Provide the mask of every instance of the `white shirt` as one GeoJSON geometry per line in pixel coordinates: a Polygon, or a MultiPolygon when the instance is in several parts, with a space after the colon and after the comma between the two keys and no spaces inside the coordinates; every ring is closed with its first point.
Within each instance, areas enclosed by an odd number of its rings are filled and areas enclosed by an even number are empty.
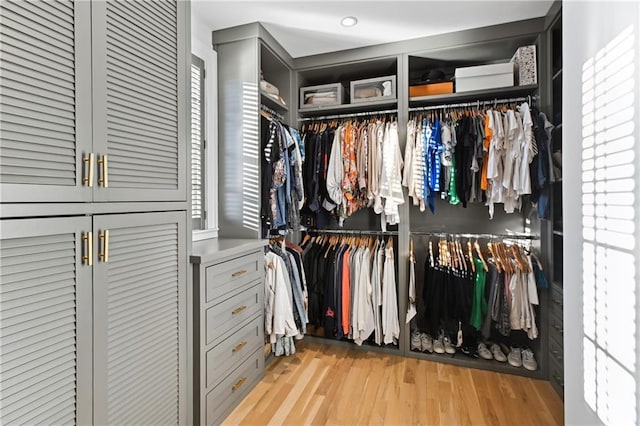
{"type": "Polygon", "coordinates": [[[299,333],[293,315],[293,301],[290,293],[291,285],[289,278],[288,271],[282,258],[272,252],[268,252],[265,256],[266,268],[265,295],[265,332],[270,338],[270,343],[275,344],[278,338],[282,336],[291,337],[295,336],[299,333]]]}

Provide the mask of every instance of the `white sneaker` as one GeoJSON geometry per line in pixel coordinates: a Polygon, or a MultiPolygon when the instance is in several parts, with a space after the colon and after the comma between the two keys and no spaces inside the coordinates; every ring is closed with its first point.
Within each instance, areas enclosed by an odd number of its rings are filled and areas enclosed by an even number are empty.
{"type": "Polygon", "coordinates": [[[499,345],[495,343],[491,345],[491,352],[493,356],[494,359],[499,362],[505,362],[507,361],[507,357],[505,355],[502,351],[499,345]]]}
{"type": "Polygon", "coordinates": [[[480,357],[486,360],[492,360],[494,357],[487,347],[485,343],[479,343],[478,348],[478,353],[480,357]]]}
{"type": "Polygon", "coordinates": [[[534,357],[534,355],[531,349],[527,348],[522,351],[522,364],[524,368],[530,371],[534,371],[537,370],[537,363],[534,357]]]}
{"type": "Polygon", "coordinates": [[[433,340],[428,334],[424,333],[423,332],[420,336],[421,344],[421,351],[424,352],[428,352],[432,353],[434,349],[433,348],[433,340]]]}
{"type": "Polygon", "coordinates": [[[444,345],[444,349],[447,354],[455,354],[456,351],[454,346],[453,345],[450,341],[448,337],[444,337],[443,341],[444,345]]]}
{"type": "Polygon", "coordinates": [[[508,360],[509,364],[515,367],[521,367],[522,365],[522,353],[520,348],[518,347],[511,347],[511,351],[508,355],[508,360]]]}
{"type": "Polygon", "coordinates": [[[410,344],[411,350],[416,350],[420,351],[421,349],[421,336],[419,331],[418,330],[414,330],[411,334],[411,339],[410,344]]]}
{"type": "Polygon", "coordinates": [[[438,339],[433,340],[433,351],[436,353],[441,354],[445,353],[445,349],[442,342],[442,338],[438,338],[438,339]]]}

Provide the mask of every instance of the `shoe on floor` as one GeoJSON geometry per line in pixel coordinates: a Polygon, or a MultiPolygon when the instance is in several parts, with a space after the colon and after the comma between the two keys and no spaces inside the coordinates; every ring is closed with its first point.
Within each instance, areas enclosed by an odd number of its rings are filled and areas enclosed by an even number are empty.
{"type": "Polygon", "coordinates": [[[534,355],[531,349],[527,348],[522,351],[522,364],[524,368],[530,371],[534,371],[537,370],[537,363],[534,357],[534,355]]]}
{"type": "Polygon", "coordinates": [[[499,362],[506,362],[507,358],[501,349],[499,345],[495,343],[491,345],[491,355],[492,353],[494,359],[499,362]]]}
{"type": "Polygon", "coordinates": [[[463,353],[463,354],[471,358],[472,358],[476,359],[480,357],[477,351],[474,347],[470,346],[463,346],[458,349],[463,353]]]}
{"type": "Polygon", "coordinates": [[[520,348],[518,347],[511,347],[511,350],[508,355],[508,360],[509,364],[515,367],[521,367],[522,365],[522,352],[520,348]]]}
{"type": "Polygon", "coordinates": [[[421,351],[423,352],[427,352],[431,353],[434,351],[433,346],[433,339],[428,334],[424,333],[420,334],[421,347],[421,351]]]}
{"type": "Polygon", "coordinates": [[[436,353],[441,354],[445,353],[445,349],[443,345],[442,338],[437,339],[433,340],[433,351],[436,353]]]}
{"type": "Polygon", "coordinates": [[[492,360],[494,357],[487,347],[485,343],[480,343],[479,342],[477,351],[479,356],[484,359],[487,360],[492,360]]]}
{"type": "Polygon", "coordinates": [[[444,349],[447,354],[455,354],[456,351],[454,346],[453,345],[450,341],[448,337],[444,337],[443,341],[444,345],[444,349]]]}
{"type": "Polygon", "coordinates": [[[419,331],[418,330],[414,330],[411,334],[411,338],[410,343],[411,350],[415,350],[420,351],[421,349],[421,336],[419,331]]]}

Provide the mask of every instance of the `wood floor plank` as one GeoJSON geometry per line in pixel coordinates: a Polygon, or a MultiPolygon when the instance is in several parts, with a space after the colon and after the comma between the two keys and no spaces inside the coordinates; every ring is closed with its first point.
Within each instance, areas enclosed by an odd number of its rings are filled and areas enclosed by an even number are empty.
{"type": "Polygon", "coordinates": [[[293,356],[274,359],[265,372],[265,377],[226,419],[223,425],[448,425],[563,425],[563,404],[548,382],[486,371],[465,368],[429,361],[361,351],[347,347],[302,341],[296,343],[297,352],[293,356]]]}

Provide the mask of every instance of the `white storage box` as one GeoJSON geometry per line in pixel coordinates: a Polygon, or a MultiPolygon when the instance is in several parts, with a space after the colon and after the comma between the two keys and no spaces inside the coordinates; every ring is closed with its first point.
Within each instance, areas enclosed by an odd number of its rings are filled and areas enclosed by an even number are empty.
{"type": "Polygon", "coordinates": [[[342,83],[331,83],[333,84],[328,84],[304,87],[300,88],[300,109],[318,109],[324,106],[334,106],[343,104],[344,94],[342,83]]]}
{"type": "Polygon", "coordinates": [[[521,86],[537,84],[537,69],[536,48],[535,44],[518,48],[511,60],[515,65],[517,80],[517,84],[521,86]]]}
{"type": "Polygon", "coordinates": [[[391,76],[381,77],[359,80],[350,82],[350,95],[351,103],[357,103],[372,102],[382,100],[387,100],[396,99],[396,75],[391,76]]]}
{"type": "Polygon", "coordinates": [[[455,88],[456,92],[464,92],[514,86],[514,63],[504,63],[460,68],[456,68],[455,73],[455,88]]]}

